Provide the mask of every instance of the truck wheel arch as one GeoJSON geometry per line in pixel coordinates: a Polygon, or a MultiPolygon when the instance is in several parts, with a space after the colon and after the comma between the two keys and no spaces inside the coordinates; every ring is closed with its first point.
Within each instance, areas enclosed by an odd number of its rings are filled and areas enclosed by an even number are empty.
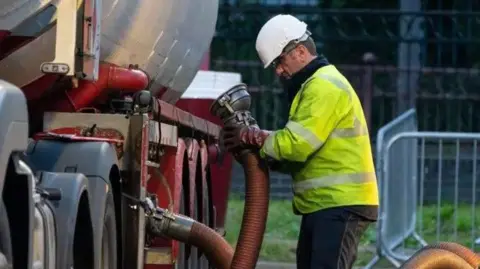
{"type": "MultiPolygon", "coordinates": [[[[94,257],[95,264],[93,268],[100,268],[100,264],[102,244],[103,223],[105,212],[105,207],[109,194],[113,192],[113,198],[115,202],[115,217],[117,226],[116,233],[117,241],[121,239],[121,221],[121,201],[121,193],[120,182],[121,178],[118,166],[118,161],[115,149],[109,144],[105,142],[66,142],[47,140],[40,140],[31,143],[27,152],[29,159],[33,164],[37,170],[56,172],[66,172],[83,174],[87,177],[89,184],[88,188],[90,199],[89,209],[92,217],[94,243],[92,247],[95,258],[94,257]]],[[[117,247],[117,263],[122,261],[122,249],[117,247]]]]}
{"type": "Polygon", "coordinates": [[[56,222],[57,240],[57,266],[63,268],[69,268],[74,263],[81,262],[84,266],[92,267],[94,258],[93,241],[94,237],[93,230],[91,210],[92,203],[91,196],[89,192],[89,181],[84,175],[75,173],[62,173],[42,172],[39,187],[57,189],[61,191],[62,199],[50,203],[54,213],[56,222]]]}

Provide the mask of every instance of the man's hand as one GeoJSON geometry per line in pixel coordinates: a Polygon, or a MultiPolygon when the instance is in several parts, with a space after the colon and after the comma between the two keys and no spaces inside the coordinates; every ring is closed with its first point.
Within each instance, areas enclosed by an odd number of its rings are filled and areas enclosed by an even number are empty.
{"type": "Polygon", "coordinates": [[[223,136],[223,141],[225,146],[228,151],[230,151],[236,148],[250,146],[260,149],[262,147],[265,140],[271,132],[270,131],[262,130],[255,126],[236,126],[228,125],[223,128],[224,133],[223,136]]]}

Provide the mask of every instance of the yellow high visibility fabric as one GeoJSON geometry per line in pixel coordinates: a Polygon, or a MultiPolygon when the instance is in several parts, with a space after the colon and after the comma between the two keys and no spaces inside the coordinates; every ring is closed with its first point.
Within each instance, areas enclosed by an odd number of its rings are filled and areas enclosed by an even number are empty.
{"type": "Polygon", "coordinates": [[[331,207],[350,205],[379,205],[377,184],[368,130],[361,103],[353,88],[347,80],[332,64],[318,70],[308,79],[304,83],[294,99],[289,114],[289,120],[285,127],[272,133],[266,140],[260,151],[262,157],[269,156],[277,160],[292,163],[290,171],[293,178],[293,205],[297,213],[305,214],[331,207]]]}

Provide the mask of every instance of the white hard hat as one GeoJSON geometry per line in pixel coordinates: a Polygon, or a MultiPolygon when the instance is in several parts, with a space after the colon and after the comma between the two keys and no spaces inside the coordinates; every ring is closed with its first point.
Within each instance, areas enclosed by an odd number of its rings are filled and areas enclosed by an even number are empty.
{"type": "Polygon", "coordinates": [[[307,30],[307,24],[291,15],[280,14],[271,18],[263,25],[258,34],[256,41],[256,49],[259,56],[264,65],[265,69],[279,56],[280,56],[285,47],[292,41],[307,38],[309,33],[307,30]]]}

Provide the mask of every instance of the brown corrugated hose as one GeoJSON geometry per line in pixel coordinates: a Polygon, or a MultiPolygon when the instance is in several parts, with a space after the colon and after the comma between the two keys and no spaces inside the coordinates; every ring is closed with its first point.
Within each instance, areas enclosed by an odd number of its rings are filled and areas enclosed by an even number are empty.
{"type": "Polygon", "coordinates": [[[257,262],[265,231],[268,212],[269,196],[269,171],[266,163],[261,160],[257,153],[248,152],[240,155],[240,160],[244,168],[244,172],[246,180],[246,188],[244,214],[237,245],[235,251],[222,236],[209,227],[190,218],[179,215],[175,216],[185,218],[186,222],[192,223],[190,231],[186,234],[183,229],[181,224],[171,225],[165,222],[166,225],[156,228],[155,224],[149,226],[150,230],[158,234],[163,234],[195,246],[202,250],[215,268],[220,269],[254,269],[257,262]]]}
{"type": "Polygon", "coordinates": [[[269,195],[269,171],[266,162],[259,157],[257,153],[249,153],[244,154],[240,157],[244,170],[246,186],[244,213],[238,241],[232,263],[231,269],[254,269],[258,258],[264,235],[268,213],[269,195]]]}
{"type": "Polygon", "coordinates": [[[470,269],[468,268],[478,269],[480,265],[480,257],[469,249],[459,244],[451,242],[441,242],[432,244],[425,247],[420,250],[402,265],[401,269],[470,269]]]}
{"type": "Polygon", "coordinates": [[[442,249],[438,249],[430,248],[428,249],[423,249],[409,259],[406,263],[402,265],[401,269],[477,269],[472,266],[466,261],[459,256],[452,252],[442,249]]]}
{"type": "Polygon", "coordinates": [[[457,243],[451,242],[438,242],[440,243],[436,243],[426,246],[425,249],[431,248],[448,250],[449,251],[454,253],[462,258],[475,268],[478,268],[480,265],[480,256],[479,256],[474,252],[468,248],[464,246],[457,243]]]}
{"type": "Polygon", "coordinates": [[[233,249],[229,244],[222,236],[212,229],[199,222],[194,222],[191,229],[187,243],[191,244],[199,248],[203,252],[204,252],[207,258],[213,267],[214,268],[223,269],[227,269],[231,267],[231,263],[233,258],[233,249]]]}
{"type": "Polygon", "coordinates": [[[213,267],[217,269],[230,269],[234,252],[232,248],[222,235],[218,233],[213,229],[184,215],[169,213],[162,209],[157,209],[159,215],[164,215],[160,218],[156,217],[150,217],[146,219],[146,227],[150,235],[154,235],[160,237],[166,237],[195,246],[202,250],[213,267]]]}

